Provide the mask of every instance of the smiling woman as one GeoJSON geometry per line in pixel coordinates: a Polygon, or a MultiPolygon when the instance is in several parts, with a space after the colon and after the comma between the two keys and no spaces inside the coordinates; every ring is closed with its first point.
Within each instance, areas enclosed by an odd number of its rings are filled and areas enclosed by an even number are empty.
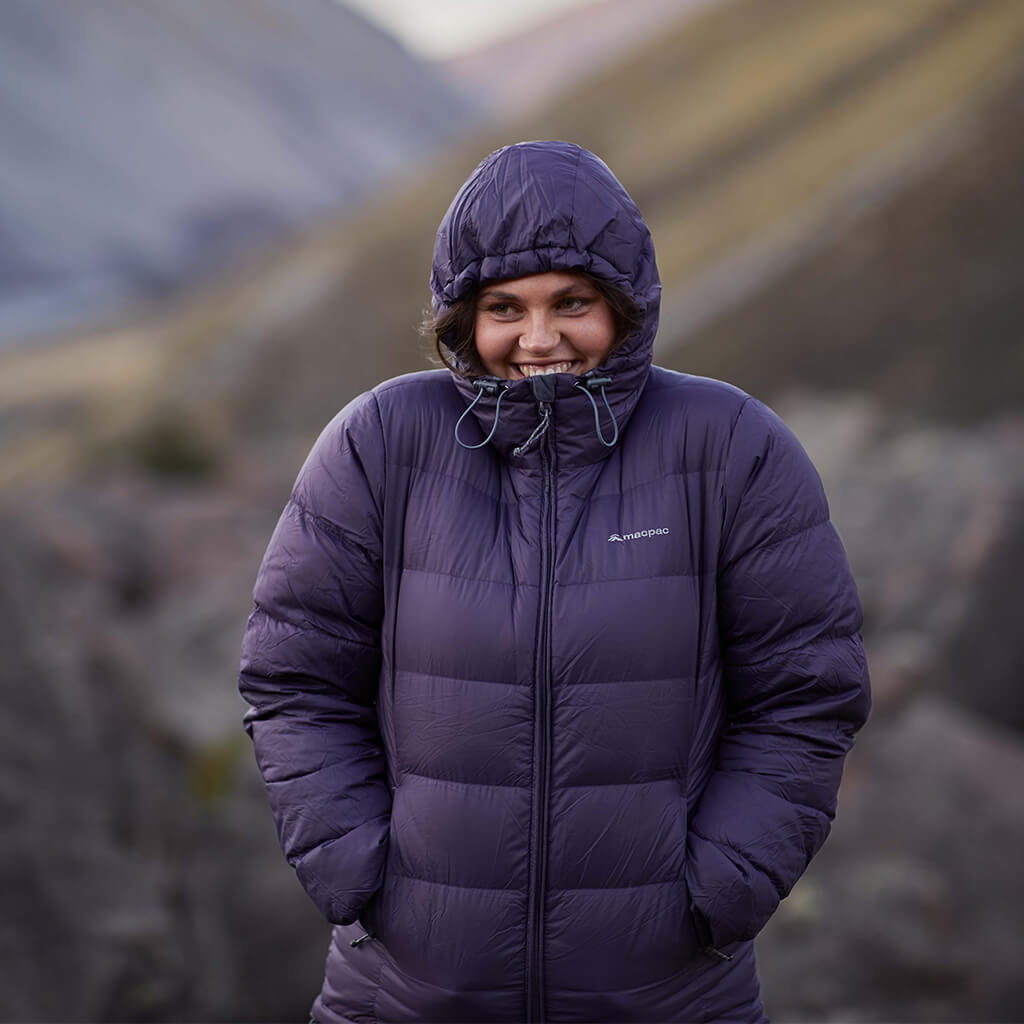
{"type": "Polygon", "coordinates": [[[856,593],[815,471],[793,436],[768,408],[729,385],[652,366],[661,290],[650,233],[634,203],[602,160],[567,142],[534,142],[505,147],[484,160],[456,195],[437,232],[431,280],[436,341],[450,367],[388,380],[347,406],[324,431],[301,472],[260,571],[243,650],[241,690],[252,706],[246,718],[289,862],[335,930],[313,1016],[321,1022],[763,1022],[752,941],[826,838],[844,758],[869,706],[856,593]]]}
{"type": "Polygon", "coordinates": [[[577,270],[526,276],[478,286],[454,301],[449,307],[426,315],[420,330],[433,339],[440,362],[461,377],[485,374],[504,379],[516,379],[530,372],[525,364],[572,363],[565,372],[580,374],[595,367],[640,328],[644,317],[639,306],[625,291],[608,281],[583,271],[577,270]],[[499,331],[498,325],[519,326],[518,337],[523,334],[526,299],[534,306],[532,313],[536,316],[539,304],[549,312],[547,328],[580,339],[585,325],[587,336],[592,339],[595,320],[610,317],[611,340],[602,337],[608,325],[602,323],[597,347],[604,350],[586,353],[597,358],[593,363],[580,351],[567,358],[566,346],[543,359],[537,351],[528,359],[530,340],[520,345],[524,358],[512,361],[524,364],[521,372],[503,364],[501,348],[508,356],[515,355],[509,332],[499,331]],[[583,322],[569,329],[574,320],[583,322]]]}
{"type": "Polygon", "coordinates": [[[551,271],[485,286],[478,297],[475,319],[475,342],[477,353],[486,372],[498,378],[513,380],[541,374],[562,373],[582,375],[597,367],[609,353],[616,338],[616,329],[612,311],[600,293],[582,276],[565,272],[551,271]]]}

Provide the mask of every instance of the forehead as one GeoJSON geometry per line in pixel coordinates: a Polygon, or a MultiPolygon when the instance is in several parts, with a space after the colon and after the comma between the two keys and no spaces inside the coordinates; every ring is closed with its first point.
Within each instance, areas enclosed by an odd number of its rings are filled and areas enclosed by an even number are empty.
{"type": "Polygon", "coordinates": [[[550,271],[541,273],[486,283],[481,290],[481,295],[513,295],[519,297],[541,297],[580,288],[591,288],[590,282],[582,275],[567,271],[550,271]]]}

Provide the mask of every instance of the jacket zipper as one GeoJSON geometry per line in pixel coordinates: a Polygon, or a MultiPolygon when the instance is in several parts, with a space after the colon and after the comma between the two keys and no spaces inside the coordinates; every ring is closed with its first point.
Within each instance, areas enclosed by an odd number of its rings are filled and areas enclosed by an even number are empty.
{"type": "Polygon", "coordinates": [[[554,582],[554,528],[555,486],[554,459],[550,437],[544,437],[541,450],[542,486],[541,586],[539,597],[537,641],[535,652],[534,781],[532,834],[535,838],[527,956],[528,1024],[540,1024],[544,1018],[543,930],[546,881],[550,775],[551,661],[551,610],[554,582]]]}

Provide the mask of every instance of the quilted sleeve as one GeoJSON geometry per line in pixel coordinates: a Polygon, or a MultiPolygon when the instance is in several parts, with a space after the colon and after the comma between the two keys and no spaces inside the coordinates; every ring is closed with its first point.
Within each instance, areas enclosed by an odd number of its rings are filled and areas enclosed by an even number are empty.
{"type": "Polygon", "coordinates": [[[860,635],[861,609],[842,545],[831,523],[821,483],[807,455],[789,429],[763,404],[748,398],[739,416],[730,444],[724,483],[724,518],[718,580],[718,613],[726,707],[725,721],[716,764],[691,818],[687,873],[693,907],[715,947],[756,936],[826,839],[834,813],[844,758],[869,711],[869,681],[860,635]]]}
{"type": "Polygon", "coordinates": [[[329,921],[352,923],[382,883],[391,801],[375,705],[381,650],[380,628],[382,617],[381,510],[384,467],[382,431],[374,397],[366,394],[342,410],[317,441],[301,471],[270,542],[257,579],[241,657],[240,692],[251,707],[244,718],[267,789],[282,848],[308,894],[329,921]]]}

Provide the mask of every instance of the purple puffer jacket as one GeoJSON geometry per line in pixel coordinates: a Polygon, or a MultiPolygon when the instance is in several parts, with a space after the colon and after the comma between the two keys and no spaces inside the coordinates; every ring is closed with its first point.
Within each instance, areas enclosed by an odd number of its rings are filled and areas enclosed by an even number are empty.
{"type": "Polygon", "coordinates": [[[440,309],[480,282],[564,268],[583,268],[621,286],[644,310],[643,328],[582,381],[566,374],[479,387],[444,370],[392,379],[352,402],[326,428],[303,467],[260,570],[243,651],[241,689],[252,709],[246,716],[288,861],[321,911],[336,925],[315,1015],[321,1022],[432,1021],[762,1021],[752,941],[827,837],[845,755],[869,707],[856,592],[815,471],[794,436],[766,407],[729,385],[650,367],[660,291],[649,232],[631,200],[601,160],[567,143],[528,143],[492,153],[455,197],[438,234],[431,286],[440,309]],[[516,455],[547,412],[549,429],[516,455]]]}

